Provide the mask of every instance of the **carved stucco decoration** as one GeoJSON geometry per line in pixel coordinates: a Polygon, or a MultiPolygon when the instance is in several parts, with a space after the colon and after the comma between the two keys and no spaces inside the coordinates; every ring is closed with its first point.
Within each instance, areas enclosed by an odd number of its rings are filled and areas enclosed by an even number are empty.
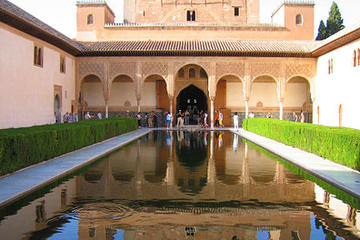
{"type": "Polygon", "coordinates": [[[92,62],[89,62],[85,63],[80,63],[79,66],[79,76],[80,80],[81,80],[88,75],[93,74],[99,77],[102,82],[104,82],[105,78],[105,73],[104,64],[102,63],[92,62]]]}
{"type": "MultiPolygon", "coordinates": [[[[168,74],[168,65],[167,63],[155,62],[146,62],[142,64],[142,74],[144,78],[145,78],[151,75],[156,74],[160,75],[161,76],[165,79],[168,74]]],[[[144,81],[146,79],[143,79],[143,80],[144,81]]]]}
{"type": "Polygon", "coordinates": [[[221,63],[216,63],[216,81],[217,83],[220,79],[222,77],[226,75],[233,75],[237,76],[241,78],[245,75],[245,64],[243,63],[224,62],[223,62],[221,63]]]}
{"type": "Polygon", "coordinates": [[[174,65],[175,74],[183,67],[187,65],[197,65],[203,68],[208,75],[208,77],[211,73],[210,62],[198,62],[194,61],[196,62],[175,62],[174,65]]]}
{"type": "Polygon", "coordinates": [[[287,64],[286,67],[286,79],[289,80],[289,78],[293,77],[294,76],[303,76],[308,78],[308,80],[309,80],[315,76],[316,72],[316,67],[315,63],[302,63],[304,64],[298,63],[294,63],[292,64],[287,64]]]}
{"type": "Polygon", "coordinates": [[[280,76],[280,70],[281,64],[279,63],[252,63],[251,66],[251,75],[253,79],[259,76],[264,75],[269,75],[274,77],[277,82],[280,76]]]}
{"type": "Polygon", "coordinates": [[[132,78],[133,82],[135,79],[135,71],[136,63],[134,62],[125,62],[123,63],[112,63],[111,62],[109,72],[110,70],[110,80],[112,80],[116,77],[122,74],[127,75],[132,78]]]}

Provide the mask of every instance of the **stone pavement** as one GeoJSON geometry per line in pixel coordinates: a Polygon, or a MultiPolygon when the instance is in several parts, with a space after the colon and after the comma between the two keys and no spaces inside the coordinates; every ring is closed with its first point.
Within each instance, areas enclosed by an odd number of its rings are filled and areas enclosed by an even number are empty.
{"type": "Polygon", "coordinates": [[[149,133],[152,129],[143,128],[104,141],[58,157],[26,168],[4,177],[0,178],[0,207],[5,205],[29,193],[34,190],[70,173],[100,158],[138,138],[149,133]]]}
{"type": "Polygon", "coordinates": [[[357,198],[360,198],[360,172],[321,157],[311,153],[306,152],[296,148],[289,146],[242,129],[236,130],[233,129],[232,132],[238,134],[242,137],[252,142],[266,150],[277,155],[286,160],[294,165],[331,184],[357,198]]]}

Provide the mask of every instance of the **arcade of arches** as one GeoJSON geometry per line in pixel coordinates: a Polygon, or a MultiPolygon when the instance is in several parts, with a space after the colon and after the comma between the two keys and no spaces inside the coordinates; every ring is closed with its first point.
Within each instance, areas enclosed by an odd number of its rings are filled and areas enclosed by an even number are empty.
{"type": "Polygon", "coordinates": [[[147,57],[122,57],[112,58],[101,57],[97,58],[81,58],[79,62],[76,91],[79,102],[79,109],[83,111],[103,112],[105,116],[112,116],[126,111],[135,112],[175,112],[179,110],[203,110],[209,112],[211,126],[213,126],[215,110],[221,110],[224,114],[224,126],[231,126],[231,113],[239,112],[241,118],[245,118],[252,112],[258,117],[262,117],[269,113],[275,118],[290,120],[294,111],[299,113],[302,109],[307,115],[307,121],[311,121],[314,86],[314,78],[316,74],[316,60],[308,58],[277,58],[261,57],[243,58],[219,57],[215,59],[208,57],[154,57],[151,62],[147,57]]]}

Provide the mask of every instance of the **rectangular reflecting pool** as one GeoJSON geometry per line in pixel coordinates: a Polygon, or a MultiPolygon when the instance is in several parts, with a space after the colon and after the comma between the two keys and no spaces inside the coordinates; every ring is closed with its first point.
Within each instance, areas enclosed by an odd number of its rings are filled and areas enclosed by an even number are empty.
{"type": "Polygon", "coordinates": [[[213,240],[267,239],[271,240],[340,239],[359,239],[359,200],[347,195],[329,184],[324,183],[264,151],[236,135],[226,131],[154,131],[145,136],[69,176],[51,184],[16,202],[0,210],[0,239],[123,239],[127,240],[144,239],[200,239],[213,240]]]}

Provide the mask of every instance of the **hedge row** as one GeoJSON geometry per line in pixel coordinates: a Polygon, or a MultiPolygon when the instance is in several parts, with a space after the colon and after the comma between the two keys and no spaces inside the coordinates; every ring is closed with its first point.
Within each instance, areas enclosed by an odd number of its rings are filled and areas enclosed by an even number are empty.
{"type": "Polygon", "coordinates": [[[137,129],[137,121],[133,118],[113,118],[115,119],[93,120],[82,121],[77,123],[61,124],[46,125],[23,128],[4,129],[0,130],[0,176],[48,159],[50,159],[75,150],[136,129],[137,129]]]}
{"type": "Polygon", "coordinates": [[[243,128],[247,130],[283,143],[318,155],[360,171],[360,131],[355,129],[323,126],[305,123],[282,121],[276,119],[256,118],[244,119],[243,124],[243,128]]]}

